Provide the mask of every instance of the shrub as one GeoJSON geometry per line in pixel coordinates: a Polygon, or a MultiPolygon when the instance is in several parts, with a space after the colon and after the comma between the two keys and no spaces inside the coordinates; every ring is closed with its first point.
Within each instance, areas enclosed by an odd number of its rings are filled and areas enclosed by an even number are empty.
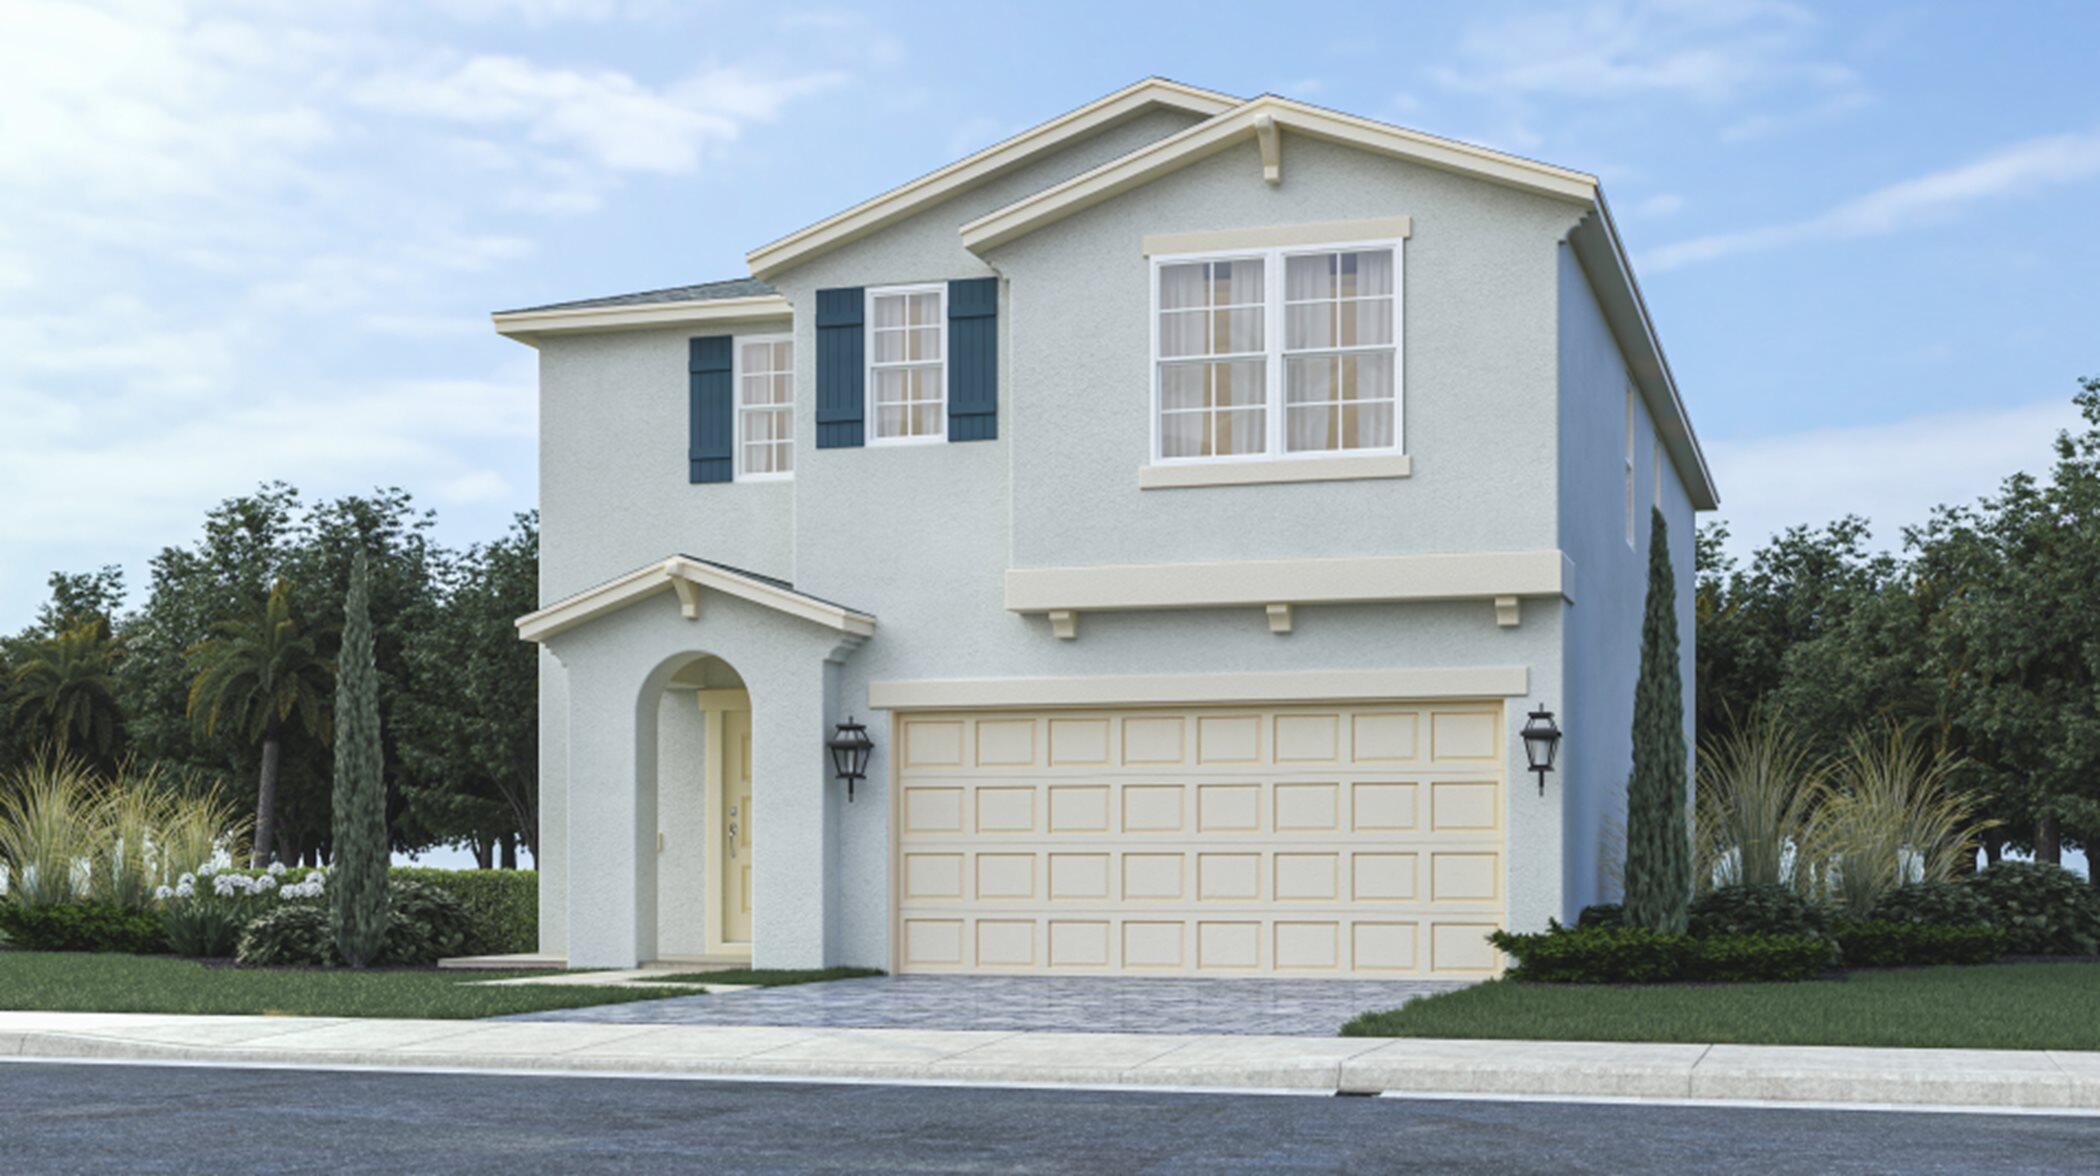
{"type": "Polygon", "coordinates": [[[1767,883],[1725,886],[1700,896],[1691,907],[1690,931],[1694,936],[1819,936],[1827,929],[1821,911],[1784,885],[1767,883]]]}
{"type": "Polygon", "coordinates": [[[1855,731],[1831,766],[1831,792],[1817,810],[1811,842],[1824,864],[1824,879],[1836,901],[1854,918],[1870,912],[1884,895],[1915,877],[1923,881],[1947,881],[1982,831],[1994,823],[1982,818],[1976,796],[1955,790],[1951,781],[1960,761],[1897,725],[1880,732],[1870,726],[1855,731]]]}
{"type": "Polygon", "coordinates": [[[1834,932],[1845,966],[1863,968],[1942,964],[1986,964],[2004,954],[2007,937],[2003,931],[1987,925],[1953,925],[1918,922],[1848,921],[1839,923],[1834,932]]]}
{"type": "Polygon", "coordinates": [[[1682,968],[1684,979],[1712,982],[1794,981],[1806,979],[1832,963],[1833,952],[1830,942],[1818,935],[1790,934],[1726,934],[1688,939],[1683,945],[1682,968]]]}
{"type": "Polygon", "coordinates": [[[1581,928],[1604,927],[1622,927],[1626,925],[1623,905],[1617,904],[1595,904],[1584,908],[1578,915],[1577,926],[1581,928]]]}
{"type": "Polygon", "coordinates": [[[1982,871],[1966,885],[1973,886],[1991,908],[1991,923],[2007,933],[2007,950],[2014,954],[2085,955],[2100,953],[2100,903],[2087,884],[2074,873],[2054,865],[2023,862],[2001,862],[1982,871]]]}
{"type": "Polygon", "coordinates": [[[1489,935],[1489,942],[1519,962],[1509,975],[1520,980],[1549,983],[1653,983],[1674,980],[1681,974],[1684,936],[1631,927],[1566,929],[1556,923],[1545,933],[1520,934],[1498,931],[1489,935]]]}
{"type": "Polygon", "coordinates": [[[313,902],[282,902],[250,921],[239,937],[236,958],[243,964],[279,966],[306,965],[327,965],[335,962],[334,935],[327,906],[313,902]]]}
{"type": "Polygon", "coordinates": [[[29,950],[147,954],[167,951],[167,940],[157,915],[101,903],[84,902],[36,905],[13,901],[0,902],[0,930],[12,947],[29,950]]]}
{"type": "Polygon", "coordinates": [[[427,884],[451,894],[464,905],[469,915],[469,931],[463,954],[493,954],[531,952],[538,948],[538,884],[535,870],[445,870],[416,867],[398,867],[390,871],[390,881],[395,884],[405,881],[427,884]]]}
{"type": "Polygon", "coordinates": [[[1975,886],[1960,883],[1924,882],[1897,887],[1875,904],[1869,916],[1871,921],[1881,923],[1918,924],[1945,926],[1969,926],[1991,923],[1992,909],[1975,886]]]}
{"type": "Polygon", "coordinates": [[[1816,808],[1825,792],[1818,779],[1823,766],[1776,707],[1760,706],[1725,734],[1702,740],[1697,761],[1696,878],[1725,885],[1756,884],[1807,885],[1810,833],[1816,808]]]}
{"type": "Polygon", "coordinates": [[[377,962],[398,965],[428,965],[446,957],[464,954],[471,930],[471,917],[464,903],[444,889],[418,881],[404,880],[389,886],[389,915],[386,932],[377,962]]]}

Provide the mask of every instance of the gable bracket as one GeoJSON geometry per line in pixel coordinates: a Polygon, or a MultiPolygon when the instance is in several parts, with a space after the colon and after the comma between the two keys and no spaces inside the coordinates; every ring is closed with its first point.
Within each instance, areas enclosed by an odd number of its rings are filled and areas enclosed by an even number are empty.
{"type": "Polygon", "coordinates": [[[1280,185],[1282,178],[1280,144],[1280,131],[1272,115],[1264,113],[1256,118],[1253,123],[1261,155],[1264,181],[1271,186],[1280,185]]]}

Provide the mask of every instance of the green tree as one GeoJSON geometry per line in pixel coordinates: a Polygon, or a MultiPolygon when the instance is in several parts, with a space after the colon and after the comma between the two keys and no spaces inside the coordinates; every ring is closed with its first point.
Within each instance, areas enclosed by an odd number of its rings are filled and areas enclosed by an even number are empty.
{"type": "Polygon", "coordinates": [[[1669,558],[1666,523],[1659,509],[1652,512],[1648,583],[1632,728],[1633,768],[1629,783],[1624,906],[1629,923],[1655,930],[1681,932],[1687,924],[1691,888],[1689,828],[1686,818],[1687,766],[1674,573],[1669,558]]]}
{"type": "Polygon", "coordinates": [[[30,643],[21,660],[12,667],[9,687],[10,719],[19,741],[32,745],[49,744],[59,752],[77,754],[104,768],[113,763],[121,736],[123,719],[113,671],[119,650],[105,618],[89,616],[55,635],[30,643]]]}
{"type": "Polygon", "coordinates": [[[345,963],[354,968],[363,968],[377,958],[386,933],[388,918],[387,871],[389,860],[377,678],[369,604],[369,572],[362,551],[355,553],[345,603],[335,705],[334,775],[332,804],[334,860],[329,885],[336,945],[345,963]]]}
{"type": "Polygon", "coordinates": [[[286,732],[293,726],[322,741],[327,741],[327,697],[333,670],[294,618],[294,594],[289,580],[277,580],[259,614],[246,619],[223,621],[214,626],[214,636],[194,646],[189,655],[195,671],[186,707],[192,722],[208,737],[225,728],[260,746],[255,832],[251,866],[263,866],[280,847],[275,817],[280,759],[286,732]]]}
{"type": "Polygon", "coordinates": [[[473,546],[460,558],[443,562],[443,597],[434,600],[430,618],[416,627],[419,637],[409,651],[410,691],[396,712],[402,725],[398,742],[403,754],[413,759],[409,808],[417,827],[446,842],[470,845],[483,864],[492,864],[496,847],[503,850],[502,865],[515,866],[518,841],[536,856],[538,823],[537,649],[516,637],[515,619],[537,607],[538,526],[536,513],[519,514],[509,532],[497,541],[473,546]]]}

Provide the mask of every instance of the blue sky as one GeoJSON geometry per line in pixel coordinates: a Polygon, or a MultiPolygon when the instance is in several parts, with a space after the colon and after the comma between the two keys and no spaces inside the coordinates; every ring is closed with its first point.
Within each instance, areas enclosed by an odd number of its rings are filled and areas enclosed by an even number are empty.
{"type": "Polygon", "coordinates": [[[1269,90],[1594,172],[1603,178],[1740,539],[1857,510],[1891,531],[1938,501],[1982,493],[2013,468],[2042,465],[2078,375],[2100,373],[2100,94],[2090,82],[2100,5],[1800,5],[1769,2],[1419,5],[650,3],[613,0],[441,0],[420,4],[67,4],[12,0],[0,12],[0,500],[0,631],[30,619],[49,571],[122,562],[140,585],[152,551],[191,537],[208,505],[274,477],[321,495],[397,483],[439,510],[450,542],[489,536],[534,499],[533,353],[490,333],[489,310],[743,274],[745,250],[1150,73],[1248,96],[1269,90]]]}

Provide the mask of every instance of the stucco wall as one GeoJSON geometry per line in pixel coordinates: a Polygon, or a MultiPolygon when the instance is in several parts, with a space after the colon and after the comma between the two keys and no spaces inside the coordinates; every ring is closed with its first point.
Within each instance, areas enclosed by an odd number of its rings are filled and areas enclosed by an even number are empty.
{"type": "MultiPolygon", "coordinates": [[[[1654,422],[1644,402],[1635,397],[1635,543],[1626,543],[1624,494],[1626,363],[1585,274],[1569,246],[1559,248],[1558,283],[1560,463],[1558,525],[1562,549],[1574,560],[1579,588],[1566,631],[1566,696],[1548,701],[1562,714],[1564,768],[1552,786],[1566,791],[1565,918],[1592,902],[1616,901],[1620,893],[1634,692],[1648,579],[1651,507],[1657,504],[1654,422]]],[[[1685,686],[1686,738],[1691,739],[1694,688],[1693,511],[1683,480],[1665,455],[1660,496],[1676,578],[1682,678],[1685,686]]]]}

